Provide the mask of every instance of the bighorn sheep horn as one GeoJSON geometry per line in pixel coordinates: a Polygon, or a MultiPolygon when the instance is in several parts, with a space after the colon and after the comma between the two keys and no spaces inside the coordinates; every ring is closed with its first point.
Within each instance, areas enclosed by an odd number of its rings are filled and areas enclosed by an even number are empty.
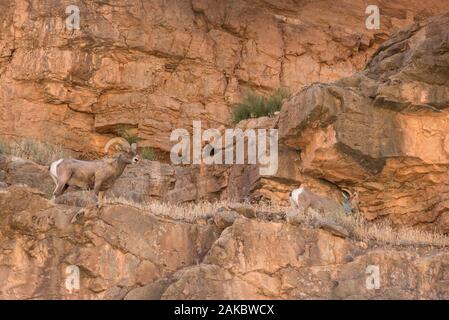
{"type": "Polygon", "coordinates": [[[105,153],[108,153],[109,149],[112,145],[119,144],[124,148],[127,150],[131,150],[131,146],[127,140],[121,137],[116,137],[111,139],[106,143],[106,144],[104,148],[105,153]]]}
{"type": "Polygon", "coordinates": [[[353,193],[348,189],[344,188],[340,188],[340,189],[345,196],[347,196],[348,199],[352,197],[353,195],[353,193]]]}

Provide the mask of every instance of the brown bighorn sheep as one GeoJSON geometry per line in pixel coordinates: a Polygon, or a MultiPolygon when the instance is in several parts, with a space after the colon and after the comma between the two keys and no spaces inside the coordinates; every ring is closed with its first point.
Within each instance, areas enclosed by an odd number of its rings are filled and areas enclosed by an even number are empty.
{"type": "Polygon", "coordinates": [[[358,211],[359,200],[357,192],[352,193],[346,189],[342,189],[342,199],[341,203],[329,198],[317,195],[308,189],[304,187],[299,188],[295,189],[290,193],[290,199],[291,205],[295,208],[301,208],[304,210],[304,214],[307,214],[308,209],[311,208],[318,212],[343,212],[347,214],[355,213],[359,212],[358,211]]]}
{"type": "Polygon", "coordinates": [[[137,163],[139,159],[137,155],[137,147],[135,143],[130,145],[124,138],[117,137],[109,140],[104,147],[106,154],[112,145],[116,145],[120,146],[121,151],[112,158],[105,158],[101,160],[87,161],[72,159],[60,159],[51,163],[49,168],[50,174],[56,185],[53,195],[53,199],[63,194],[69,186],[75,186],[87,190],[94,190],[95,195],[98,196],[100,191],[104,191],[111,187],[117,178],[121,175],[128,164],[137,163]]]}

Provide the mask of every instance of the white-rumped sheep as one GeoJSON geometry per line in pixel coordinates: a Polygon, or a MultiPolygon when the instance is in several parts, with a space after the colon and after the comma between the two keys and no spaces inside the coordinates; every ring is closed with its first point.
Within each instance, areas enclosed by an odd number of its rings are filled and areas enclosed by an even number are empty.
{"type": "Polygon", "coordinates": [[[49,168],[50,174],[56,185],[53,195],[53,199],[63,194],[69,186],[74,186],[86,190],[94,190],[95,195],[98,196],[100,191],[104,191],[111,187],[117,178],[119,178],[128,164],[137,163],[139,159],[137,155],[137,147],[135,143],[130,145],[128,141],[123,138],[118,137],[109,140],[105,146],[106,154],[111,146],[116,145],[116,150],[121,151],[111,158],[106,158],[99,160],[85,161],[74,159],[60,159],[51,163],[49,168]]]}
{"type": "Polygon", "coordinates": [[[346,214],[357,213],[358,211],[359,201],[358,192],[351,193],[348,189],[342,189],[342,196],[341,203],[329,198],[317,195],[308,189],[304,187],[299,188],[295,189],[290,193],[290,200],[292,207],[304,210],[304,214],[307,214],[308,209],[311,208],[316,211],[321,213],[326,212],[343,212],[346,214]]]}

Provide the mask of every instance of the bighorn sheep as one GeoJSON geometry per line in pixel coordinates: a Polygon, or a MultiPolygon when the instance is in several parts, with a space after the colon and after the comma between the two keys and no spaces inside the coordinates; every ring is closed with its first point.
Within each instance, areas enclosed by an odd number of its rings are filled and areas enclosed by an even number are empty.
{"type": "Polygon", "coordinates": [[[137,163],[139,159],[137,155],[137,147],[135,143],[130,145],[124,138],[117,137],[109,140],[104,147],[106,154],[112,145],[119,145],[121,150],[114,158],[105,158],[101,160],[87,161],[72,159],[60,159],[51,163],[49,168],[50,174],[56,185],[53,195],[53,199],[63,194],[69,186],[75,186],[87,190],[94,190],[95,195],[98,196],[100,191],[104,191],[111,187],[117,178],[121,175],[128,164],[137,163]]]}
{"type": "Polygon", "coordinates": [[[295,189],[290,193],[290,200],[292,207],[297,208],[301,208],[304,210],[304,214],[307,214],[308,209],[311,208],[318,212],[343,212],[347,214],[356,213],[358,212],[359,198],[357,192],[352,193],[346,189],[342,189],[342,200],[340,204],[336,201],[316,194],[304,187],[299,188],[295,189]]]}

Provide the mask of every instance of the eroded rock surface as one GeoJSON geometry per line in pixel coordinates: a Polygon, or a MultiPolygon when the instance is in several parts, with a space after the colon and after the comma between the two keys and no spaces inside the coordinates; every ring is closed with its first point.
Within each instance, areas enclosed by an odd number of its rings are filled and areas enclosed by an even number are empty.
{"type": "Polygon", "coordinates": [[[75,4],[80,8],[80,30],[65,29],[65,9],[72,2],[55,0],[18,0],[0,2],[0,135],[9,138],[26,137],[61,144],[77,152],[100,151],[109,135],[115,133],[122,124],[132,128],[143,140],[141,146],[151,146],[163,151],[170,150],[169,134],[173,128],[191,128],[192,120],[202,120],[203,127],[215,127],[228,122],[230,105],[240,99],[243,88],[253,88],[266,93],[283,85],[294,91],[315,81],[333,81],[361,69],[380,44],[399,28],[449,9],[449,2],[440,0],[418,1],[377,1],[381,12],[381,29],[369,31],[365,26],[365,1],[333,1],[309,2],[235,0],[231,1],[211,0],[159,0],[79,1],[75,4]]]}
{"type": "Polygon", "coordinates": [[[366,249],[366,244],[337,237],[328,232],[318,229],[311,229],[284,223],[266,222],[240,218],[229,228],[225,230],[211,248],[201,264],[180,270],[173,277],[173,282],[164,293],[162,298],[171,299],[380,299],[398,298],[411,299],[445,299],[449,297],[446,286],[449,254],[443,251],[437,254],[428,252],[403,249],[366,249]],[[380,289],[370,289],[367,285],[367,266],[378,266],[380,273],[380,289]]]}
{"type": "MultiPolygon", "coordinates": [[[[119,198],[138,203],[144,203],[154,200],[159,200],[174,203],[180,203],[201,200],[219,200],[226,196],[227,178],[229,167],[223,167],[199,165],[193,167],[178,167],[156,161],[142,160],[136,165],[127,166],[124,172],[104,195],[108,198],[119,198]]],[[[0,181],[5,186],[17,184],[22,184],[39,190],[50,198],[55,187],[54,183],[49,174],[48,166],[40,165],[32,161],[8,155],[0,154],[0,181]]],[[[90,201],[88,191],[82,192],[69,186],[67,193],[61,196],[59,202],[72,204],[78,201],[90,201]]]]}
{"type": "Polygon", "coordinates": [[[69,299],[73,298],[92,299],[121,299],[132,289],[155,282],[184,267],[200,262],[218,235],[217,229],[210,225],[191,224],[158,218],[150,213],[125,205],[110,205],[99,208],[95,206],[81,208],[73,206],[55,205],[44,198],[42,193],[34,189],[20,186],[13,186],[0,191],[0,256],[0,298],[5,299],[69,299]],[[73,265],[80,269],[80,289],[72,292],[68,290],[65,284],[68,275],[66,268],[73,265]]]}
{"type": "Polygon", "coordinates": [[[372,219],[387,215],[395,224],[408,225],[418,225],[448,231],[447,221],[449,192],[447,175],[449,164],[447,133],[449,120],[449,81],[449,51],[447,46],[449,15],[446,14],[415,25],[402,31],[383,44],[362,72],[330,84],[316,83],[302,90],[283,106],[278,124],[281,143],[301,152],[301,161],[298,170],[306,177],[327,182],[359,191],[363,216],[372,219]]]}
{"type": "Polygon", "coordinates": [[[227,212],[232,218],[222,225],[223,220],[213,220],[209,224],[158,218],[151,213],[128,205],[116,204],[82,207],[54,204],[48,201],[40,191],[25,186],[11,186],[0,191],[0,299],[7,299],[350,299],[402,298],[407,299],[448,299],[449,253],[443,248],[424,246],[390,246],[357,241],[327,229],[287,223],[281,216],[275,222],[245,205],[232,204],[217,212],[227,212]],[[375,266],[379,272],[380,286],[376,289],[367,286],[367,269],[375,266]],[[80,289],[70,286],[71,268],[76,266],[80,272],[80,289]]]}

